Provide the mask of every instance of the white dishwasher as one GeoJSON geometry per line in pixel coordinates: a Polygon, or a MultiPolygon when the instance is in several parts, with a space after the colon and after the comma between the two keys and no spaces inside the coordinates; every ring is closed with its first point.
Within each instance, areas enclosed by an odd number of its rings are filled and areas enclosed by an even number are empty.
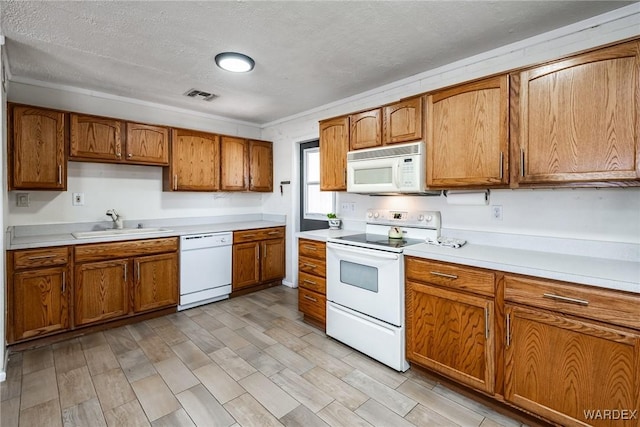
{"type": "Polygon", "coordinates": [[[231,292],[232,264],[232,233],[228,232],[221,233],[206,233],[181,236],[180,247],[180,302],[177,310],[182,310],[228,298],[231,292]]]}

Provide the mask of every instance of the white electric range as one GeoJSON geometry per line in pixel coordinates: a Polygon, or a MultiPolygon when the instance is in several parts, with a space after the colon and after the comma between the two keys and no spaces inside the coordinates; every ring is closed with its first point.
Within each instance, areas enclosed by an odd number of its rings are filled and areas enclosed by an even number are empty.
{"type": "Polygon", "coordinates": [[[402,251],[408,246],[439,238],[441,220],[439,211],[424,211],[416,212],[389,210],[367,210],[366,233],[330,238],[327,242],[327,276],[326,295],[327,299],[326,334],[399,371],[406,371],[409,367],[405,357],[405,316],[404,261],[402,251]],[[389,238],[390,233],[394,236],[403,236],[398,238],[389,238]]]}

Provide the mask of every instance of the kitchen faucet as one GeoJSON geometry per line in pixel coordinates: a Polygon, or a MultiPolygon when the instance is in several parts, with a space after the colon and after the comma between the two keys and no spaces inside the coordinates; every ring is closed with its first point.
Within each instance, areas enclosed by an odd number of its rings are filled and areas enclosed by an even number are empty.
{"type": "Polygon", "coordinates": [[[117,213],[115,209],[109,209],[106,213],[106,215],[111,217],[111,218],[114,223],[114,228],[117,229],[122,229],[123,227],[123,220],[122,220],[120,215],[117,213]]]}

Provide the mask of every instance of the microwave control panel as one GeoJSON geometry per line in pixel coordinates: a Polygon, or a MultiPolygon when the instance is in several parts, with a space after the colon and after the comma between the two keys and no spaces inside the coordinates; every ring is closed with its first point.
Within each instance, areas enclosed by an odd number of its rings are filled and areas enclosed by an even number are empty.
{"type": "Polygon", "coordinates": [[[415,175],[416,175],[414,170],[416,166],[415,158],[411,157],[408,157],[400,159],[399,170],[400,168],[400,187],[412,187],[414,184],[415,175]]]}

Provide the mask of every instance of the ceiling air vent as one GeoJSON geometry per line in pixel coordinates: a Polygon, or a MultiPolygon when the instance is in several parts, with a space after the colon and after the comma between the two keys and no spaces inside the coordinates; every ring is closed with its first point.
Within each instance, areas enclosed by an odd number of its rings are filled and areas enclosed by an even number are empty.
{"type": "Polygon", "coordinates": [[[219,96],[218,95],[192,88],[188,90],[188,91],[184,93],[185,96],[193,98],[199,98],[205,101],[211,101],[217,98],[219,96]]]}

